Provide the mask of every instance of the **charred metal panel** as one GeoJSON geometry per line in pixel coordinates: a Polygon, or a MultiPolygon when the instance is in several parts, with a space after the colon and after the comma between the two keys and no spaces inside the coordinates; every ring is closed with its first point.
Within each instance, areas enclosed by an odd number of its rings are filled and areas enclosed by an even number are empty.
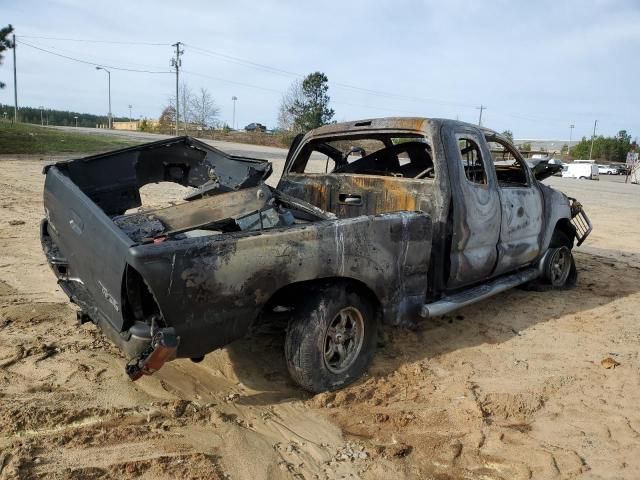
{"type": "Polygon", "coordinates": [[[540,243],[542,252],[546,251],[550,244],[552,236],[557,224],[561,221],[571,219],[571,211],[569,201],[566,195],[544,184],[540,183],[538,185],[543,197],[544,209],[544,223],[540,233],[540,243]]]}
{"type": "Polygon", "coordinates": [[[429,298],[436,298],[441,290],[445,288],[444,278],[448,277],[451,227],[451,191],[445,147],[441,141],[440,132],[442,125],[461,123],[442,120],[431,120],[423,118],[387,118],[328,125],[307,133],[300,141],[294,143],[287,157],[283,175],[278,185],[278,189],[326,210],[340,212],[340,216],[349,216],[361,213],[388,212],[405,209],[428,212],[432,218],[433,240],[429,279],[429,298]],[[432,148],[431,154],[435,172],[435,179],[418,180],[389,177],[374,177],[362,175],[351,175],[352,179],[363,179],[359,186],[368,186],[370,192],[376,184],[378,189],[363,205],[355,205],[344,202],[342,207],[334,208],[334,196],[340,202],[340,194],[353,193],[354,183],[346,184],[352,188],[346,191],[340,191],[341,184],[351,181],[341,179],[348,178],[345,174],[321,175],[297,174],[289,172],[298,155],[309,142],[319,139],[336,138],[359,133],[374,134],[418,134],[425,137],[432,148]]]}
{"type": "Polygon", "coordinates": [[[447,284],[448,288],[458,288],[490,277],[497,263],[497,247],[500,235],[501,213],[500,199],[496,187],[497,182],[491,160],[491,155],[486,146],[484,139],[476,128],[459,124],[442,128],[442,135],[450,166],[449,175],[453,205],[453,216],[450,261],[450,270],[447,284]],[[487,184],[472,183],[466,177],[460,157],[460,149],[457,136],[459,134],[473,139],[481,149],[487,184]]]}
{"type": "Polygon", "coordinates": [[[58,169],[63,172],[95,203],[109,215],[123,214],[126,210],[141,206],[139,188],[149,183],[166,181],[192,187],[203,188],[211,192],[228,191],[255,186],[268,177],[271,172],[271,165],[268,161],[230,156],[211,146],[189,137],[178,137],[98,155],[57,163],[58,169]]]}
{"type": "Polygon", "coordinates": [[[289,174],[279,185],[280,190],[335,214],[340,218],[347,218],[362,215],[369,215],[400,211],[421,211],[429,213],[433,211],[433,201],[435,186],[433,180],[418,180],[393,177],[350,174],[326,175],[289,174]]]}
{"type": "Polygon", "coordinates": [[[350,134],[360,132],[364,132],[390,130],[424,132],[430,130],[431,119],[420,117],[388,117],[386,118],[366,119],[353,122],[346,122],[326,125],[318,128],[308,133],[302,143],[306,143],[311,135],[315,138],[322,136],[338,134],[350,134]]]}
{"type": "Polygon", "coordinates": [[[500,232],[500,241],[498,251],[499,259],[494,276],[516,269],[521,266],[534,262],[541,255],[540,234],[543,229],[543,207],[542,196],[536,185],[527,187],[501,187],[499,191],[502,208],[502,218],[500,232]]]}
{"type": "Polygon", "coordinates": [[[125,234],[115,227],[110,219],[93,203],[89,201],[76,185],[55,166],[49,169],[45,182],[44,202],[47,219],[44,233],[51,244],[67,262],[64,269],[56,271],[62,288],[96,321],[108,321],[114,328],[119,330],[123,323],[121,300],[122,274],[124,270],[128,248],[134,243],[125,234]]]}
{"type": "Polygon", "coordinates": [[[351,278],[363,283],[375,293],[383,307],[385,320],[394,324],[414,318],[423,302],[427,285],[427,273],[431,242],[431,223],[427,214],[403,212],[398,213],[319,222],[266,232],[259,234],[242,232],[215,237],[197,238],[139,246],[130,249],[128,262],[146,279],[168,325],[174,327],[181,338],[179,356],[195,356],[204,354],[244,335],[265,304],[279,289],[298,282],[331,277],[351,278]]]}

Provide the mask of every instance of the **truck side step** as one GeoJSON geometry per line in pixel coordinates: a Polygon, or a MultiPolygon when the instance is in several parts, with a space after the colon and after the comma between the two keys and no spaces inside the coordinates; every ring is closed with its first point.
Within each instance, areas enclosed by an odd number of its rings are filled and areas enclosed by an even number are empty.
{"type": "Polygon", "coordinates": [[[450,312],[482,300],[532,280],[540,276],[540,270],[537,268],[530,268],[518,272],[495,279],[489,282],[460,292],[443,298],[437,301],[423,305],[421,311],[421,316],[425,318],[441,316],[450,312]]]}

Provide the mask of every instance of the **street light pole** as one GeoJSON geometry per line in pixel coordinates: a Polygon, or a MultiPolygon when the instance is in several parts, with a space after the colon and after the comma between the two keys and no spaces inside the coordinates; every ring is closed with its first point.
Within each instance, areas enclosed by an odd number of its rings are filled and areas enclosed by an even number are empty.
{"type": "Polygon", "coordinates": [[[590,160],[592,159],[593,147],[594,146],[595,134],[598,120],[595,120],[594,125],[590,150],[589,159],[590,160]]]}
{"type": "Polygon", "coordinates": [[[110,77],[110,71],[104,67],[96,66],[96,70],[104,70],[108,75],[108,102],[109,106],[108,117],[108,128],[111,129],[112,127],[112,121],[111,102],[111,98],[110,77]]]}
{"type": "Polygon", "coordinates": [[[569,158],[570,152],[571,143],[572,139],[572,132],[574,128],[574,124],[571,124],[570,127],[570,135],[569,142],[567,150],[567,158],[569,158]]]}
{"type": "Polygon", "coordinates": [[[236,111],[236,101],[239,99],[235,96],[232,96],[233,106],[233,116],[232,127],[235,131],[236,125],[235,126],[236,111]]]}

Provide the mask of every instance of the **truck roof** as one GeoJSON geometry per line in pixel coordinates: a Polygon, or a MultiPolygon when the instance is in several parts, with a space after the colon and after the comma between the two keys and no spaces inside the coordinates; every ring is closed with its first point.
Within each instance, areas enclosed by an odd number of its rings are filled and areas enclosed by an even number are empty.
{"type": "Polygon", "coordinates": [[[382,118],[373,118],[325,125],[311,131],[311,136],[321,136],[371,130],[412,130],[418,132],[423,132],[429,130],[433,125],[440,124],[453,123],[471,126],[478,128],[486,134],[498,134],[494,131],[483,127],[456,120],[439,118],[413,117],[384,117],[382,118]]]}

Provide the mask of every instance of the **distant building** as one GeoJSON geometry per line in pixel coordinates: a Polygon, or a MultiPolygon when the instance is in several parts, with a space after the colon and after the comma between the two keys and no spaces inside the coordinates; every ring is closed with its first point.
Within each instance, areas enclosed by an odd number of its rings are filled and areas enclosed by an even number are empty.
{"type": "MultiPolygon", "coordinates": [[[[112,128],[115,130],[138,131],[142,122],[141,120],[137,120],[133,121],[112,121],[112,128]]],[[[155,129],[159,124],[158,120],[149,119],[145,119],[148,127],[155,129]]],[[[95,128],[108,128],[106,124],[98,124],[95,128]]]]}
{"type": "Polygon", "coordinates": [[[136,120],[137,121],[113,121],[112,124],[112,128],[116,130],[120,130],[137,131],[139,128],[139,124],[140,122],[136,120]]]}

